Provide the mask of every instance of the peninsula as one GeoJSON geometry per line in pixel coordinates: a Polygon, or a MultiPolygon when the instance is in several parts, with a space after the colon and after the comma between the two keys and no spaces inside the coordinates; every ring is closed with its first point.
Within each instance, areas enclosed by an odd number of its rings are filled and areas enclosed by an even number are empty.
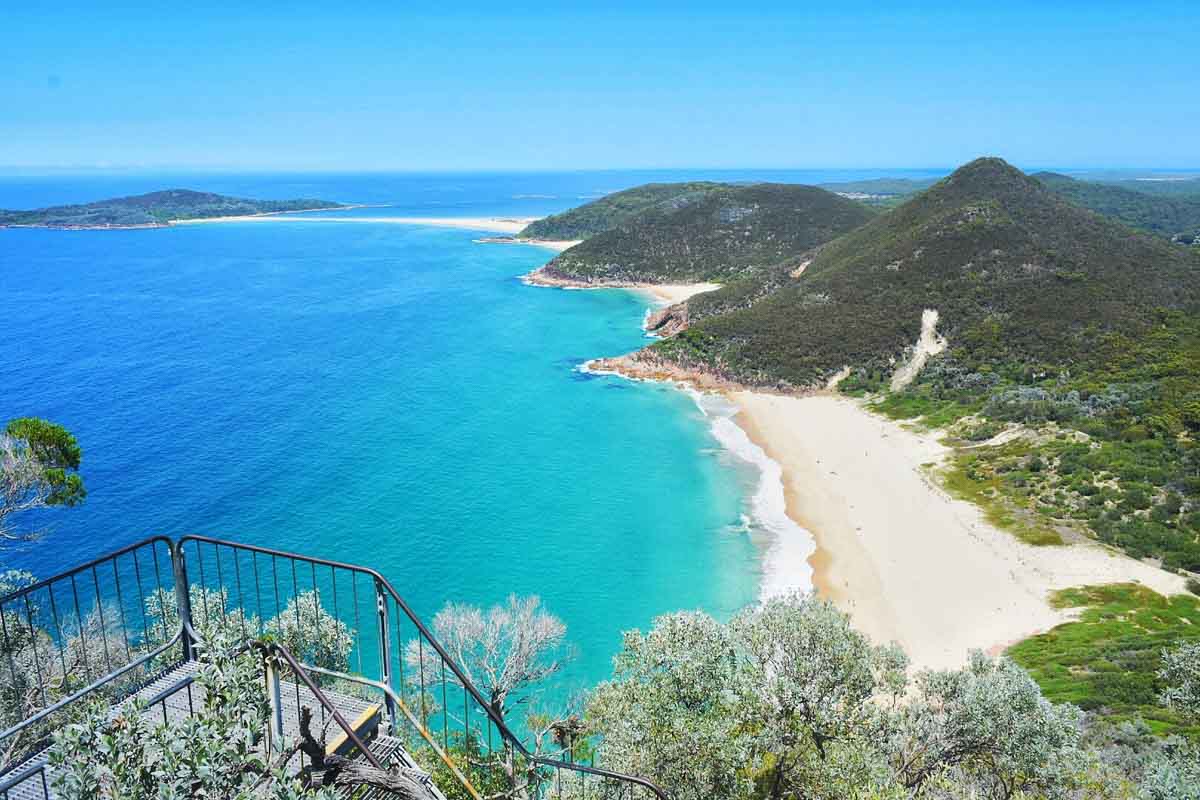
{"type": "Polygon", "coordinates": [[[32,227],[66,229],[117,229],[165,227],[177,222],[260,216],[305,211],[342,209],[349,207],[343,204],[319,199],[259,200],[240,198],[183,189],[172,189],[140,195],[103,200],[90,203],[49,207],[31,210],[0,210],[0,227],[32,227]]]}

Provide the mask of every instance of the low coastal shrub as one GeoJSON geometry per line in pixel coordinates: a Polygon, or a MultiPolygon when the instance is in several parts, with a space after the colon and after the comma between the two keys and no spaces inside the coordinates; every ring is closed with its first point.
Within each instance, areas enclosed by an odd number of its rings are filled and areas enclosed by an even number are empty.
{"type": "Polygon", "coordinates": [[[1112,723],[1143,719],[1154,733],[1183,735],[1200,742],[1200,720],[1190,719],[1159,703],[1163,687],[1159,675],[1164,650],[1186,641],[1200,641],[1200,599],[1184,595],[1164,597],[1137,583],[1070,588],[1054,593],[1051,604],[1060,609],[1082,609],[1078,620],[1060,625],[1046,633],[1026,639],[1010,648],[1007,654],[1028,671],[1052,702],[1070,702],[1112,723]]]}
{"type": "Polygon", "coordinates": [[[1200,578],[1188,578],[1185,584],[1188,591],[1200,597],[1200,578]]]}

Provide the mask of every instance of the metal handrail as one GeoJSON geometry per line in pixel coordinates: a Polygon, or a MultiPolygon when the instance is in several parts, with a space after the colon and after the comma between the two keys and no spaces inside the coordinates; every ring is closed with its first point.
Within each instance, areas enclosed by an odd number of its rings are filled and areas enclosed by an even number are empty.
{"type": "Polygon", "coordinates": [[[182,634],[181,629],[167,642],[156,649],[124,665],[120,668],[103,676],[99,679],[42,709],[0,733],[0,741],[2,741],[99,689],[130,671],[156,658],[179,642],[182,634]]]}
{"type": "Polygon", "coordinates": [[[178,555],[183,560],[183,545],[189,541],[245,550],[275,557],[297,559],[319,565],[356,572],[373,578],[387,593],[439,655],[461,685],[479,704],[500,733],[520,754],[532,762],[548,767],[561,768],[639,785],[654,793],[659,800],[669,800],[665,792],[651,781],[640,777],[536,755],[530,752],[506,724],[504,720],[486,700],[421,620],[415,614],[388,580],[380,573],[372,568],[341,562],[296,554],[285,551],[234,542],[201,535],[185,535],[178,541],[178,555]]]}
{"type": "Polygon", "coordinates": [[[1,596],[0,601],[1,605],[51,586],[57,582],[85,572],[108,561],[142,548],[147,545],[159,543],[165,544],[174,559],[177,545],[169,537],[159,535],[146,538],[71,568],[48,578],[42,579],[30,585],[1,596]]]}
{"type": "Polygon", "coordinates": [[[275,642],[266,642],[255,640],[250,645],[267,656],[273,655],[281,658],[287,663],[295,676],[299,678],[314,697],[331,715],[346,736],[363,755],[370,764],[379,769],[384,769],[383,765],[374,754],[362,741],[356,732],[334,705],[317,686],[304,667],[290,652],[287,648],[275,642]]]}
{"type": "MultiPolygon", "coordinates": [[[[126,618],[126,605],[122,599],[122,569],[132,567],[138,590],[144,590],[139,556],[150,559],[153,565],[147,565],[154,591],[166,591],[177,598],[179,587],[174,574],[164,581],[160,568],[160,557],[164,548],[169,568],[174,571],[176,544],[166,536],[151,536],[0,596],[0,610],[7,621],[9,614],[33,636],[30,643],[37,672],[37,683],[44,705],[0,732],[1,743],[45,720],[55,713],[154,661],[182,641],[186,644],[182,624],[172,634],[162,625],[163,642],[134,658],[141,648],[131,648],[137,630],[126,618]],[[82,646],[88,647],[82,633],[86,605],[81,608],[78,578],[92,583],[100,628],[97,638],[101,641],[108,672],[100,674],[89,666],[85,657],[82,674],[70,673],[73,678],[81,677],[89,683],[50,703],[43,668],[53,676],[54,669],[61,665],[59,676],[65,680],[68,676],[66,662],[62,658],[66,642],[61,640],[66,628],[60,620],[61,605],[55,605],[56,590],[69,591],[73,601],[65,608],[68,618],[72,604],[82,646]],[[54,663],[53,652],[48,663],[38,660],[38,633],[34,629],[37,599],[44,592],[54,624],[43,632],[51,638],[60,661],[54,663]],[[120,634],[112,645],[118,656],[113,660],[109,647],[110,628],[104,618],[105,602],[101,596],[102,574],[98,569],[103,567],[104,580],[109,579],[107,566],[112,566],[111,580],[116,592],[116,615],[109,618],[120,634]],[[113,661],[119,659],[122,641],[128,661],[115,667],[113,661]],[[24,613],[18,608],[10,611],[8,607],[23,605],[24,613]]],[[[0,765],[0,775],[7,775],[20,767],[31,753],[12,763],[0,765]]],[[[10,652],[8,668],[16,682],[16,667],[10,652]]],[[[142,614],[143,636],[149,636],[144,610],[142,614]]],[[[7,644],[10,633],[7,624],[2,632],[7,644]]]]}
{"type": "MultiPolygon", "coordinates": [[[[504,719],[484,697],[433,634],[413,611],[386,577],[372,568],[200,535],[188,534],[175,541],[163,536],[154,536],[124,547],[57,575],[37,582],[0,598],[0,605],[34,592],[149,544],[165,544],[171,557],[177,604],[182,622],[180,629],[166,645],[47,708],[0,735],[0,740],[60,709],[164,651],[182,639],[185,661],[192,656],[194,644],[201,639],[191,627],[190,590],[184,545],[189,542],[239,550],[341,570],[365,576],[373,580],[378,590],[385,593],[414,627],[421,638],[431,646],[462,688],[477,704],[505,741],[530,763],[554,769],[563,769],[639,786],[651,792],[660,800],[669,800],[667,794],[651,781],[641,777],[533,754],[507,725],[504,719]]],[[[309,670],[352,680],[382,689],[391,705],[404,701],[389,684],[302,664],[281,645],[274,644],[273,651],[286,655],[285,659],[311,690],[317,689],[305,673],[309,670]]],[[[384,650],[385,679],[390,652],[384,650]]],[[[349,736],[356,745],[361,745],[356,736],[349,736]]],[[[314,692],[314,697],[325,697],[319,690],[314,692]]]]}

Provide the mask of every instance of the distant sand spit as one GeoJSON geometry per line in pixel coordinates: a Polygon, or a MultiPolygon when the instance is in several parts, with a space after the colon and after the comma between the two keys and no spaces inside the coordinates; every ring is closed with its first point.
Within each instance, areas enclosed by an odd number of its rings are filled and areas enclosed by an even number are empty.
{"type": "MultiPolygon", "coordinates": [[[[515,235],[540,217],[422,217],[400,216],[311,216],[298,211],[272,214],[220,217],[203,219],[173,221],[172,224],[195,224],[221,222],[279,222],[364,223],[448,227],[467,230],[515,235]]],[[[579,241],[569,241],[530,239],[512,239],[511,243],[538,246],[561,251],[575,245],[579,241]]]]}

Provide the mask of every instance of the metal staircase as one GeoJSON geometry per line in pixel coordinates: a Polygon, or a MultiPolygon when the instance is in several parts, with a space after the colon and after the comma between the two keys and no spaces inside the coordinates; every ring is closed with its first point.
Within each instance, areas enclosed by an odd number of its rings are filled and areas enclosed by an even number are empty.
{"type": "MultiPolygon", "coordinates": [[[[336,754],[373,767],[405,771],[422,785],[430,800],[537,800],[570,796],[603,800],[668,800],[664,792],[647,780],[601,769],[593,762],[603,743],[589,743],[589,764],[575,763],[575,742],[563,742],[562,758],[533,754],[488,703],[384,577],[368,568],[199,536],[174,541],[156,536],[0,598],[0,800],[50,800],[54,795],[48,748],[53,728],[71,720],[83,702],[103,698],[114,715],[138,706],[141,714],[161,722],[196,715],[203,699],[195,651],[215,630],[240,649],[253,649],[260,658],[271,720],[259,743],[266,756],[279,753],[300,734],[303,715],[311,715],[313,727],[327,732],[325,756],[336,754]],[[350,638],[349,658],[333,664],[314,633],[350,638]]],[[[310,781],[320,779],[315,760],[297,752],[285,769],[310,781]]],[[[339,786],[341,796],[358,800],[393,796],[382,789],[339,786]]]]}

